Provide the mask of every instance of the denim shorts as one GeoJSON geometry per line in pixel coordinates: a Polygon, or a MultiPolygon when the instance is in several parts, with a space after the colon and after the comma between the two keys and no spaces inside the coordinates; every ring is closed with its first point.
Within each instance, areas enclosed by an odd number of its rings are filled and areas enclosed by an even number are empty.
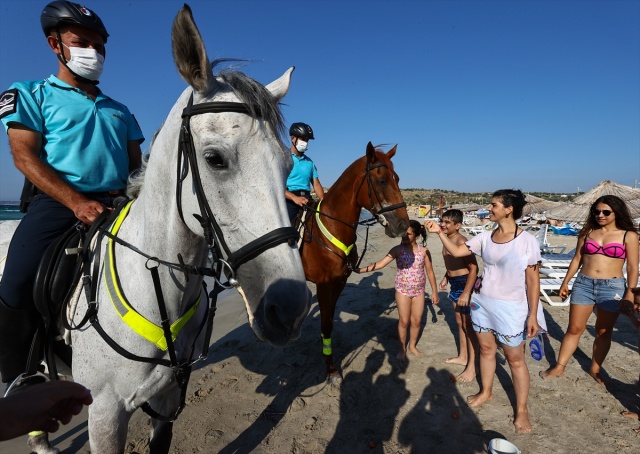
{"type": "Polygon", "coordinates": [[[615,313],[619,312],[619,307],[620,301],[624,296],[626,289],[626,280],[622,277],[607,279],[597,279],[589,277],[579,273],[575,280],[571,290],[571,304],[584,305],[597,305],[598,308],[606,311],[615,313]]]}

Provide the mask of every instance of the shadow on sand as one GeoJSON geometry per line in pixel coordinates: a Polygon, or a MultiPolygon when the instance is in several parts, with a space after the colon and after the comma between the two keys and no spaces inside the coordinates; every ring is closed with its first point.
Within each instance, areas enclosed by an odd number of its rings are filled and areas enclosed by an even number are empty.
{"type": "MultiPolygon", "coordinates": [[[[226,440],[220,453],[248,452],[258,448],[287,414],[314,397],[328,400],[340,397],[336,409],[340,418],[332,440],[325,440],[327,452],[383,452],[383,443],[408,447],[414,452],[433,448],[435,452],[481,452],[489,441],[474,412],[470,410],[451,380],[449,371],[429,368],[421,398],[402,422],[396,420],[410,395],[403,377],[404,368],[394,360],[397,350],[397,317],[383,317],[395,310],[394,289],[379,289],[378,272],[364,277],[358,284],[347,284],[338,303],[333,339],[335,361],[346,369],[356,357],[367,357],[363,371],[350,371],[340,381],[330,382],[325,381],[325,368],[321,353],[319,310],[315,303],[303,326],[301,338],[283,349],[277,349],[256,340],[247,342],[252,334],[247,324],[239,327],[212,345],[208,365],[220,363],[231,357],[237,357],[256,382],[255,393],[273,397],[266,406],[250,409],[252,423],[233,439],[226,440]],[[395,427],[399,427],[399,440],[391,440],[395,427]]],[[[443,311],[434,307],[432,317],[443,311]]]]}

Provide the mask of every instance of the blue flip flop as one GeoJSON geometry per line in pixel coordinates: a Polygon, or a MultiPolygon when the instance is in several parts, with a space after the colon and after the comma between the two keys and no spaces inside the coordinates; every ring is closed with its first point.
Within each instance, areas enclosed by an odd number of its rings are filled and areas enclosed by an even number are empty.
{"type": "Polygon", "coordinates": [[[542,334],[538,333],[529,343],[531,355],[534,360],[539,361],[544,357],[544,339],[542,334]]]}

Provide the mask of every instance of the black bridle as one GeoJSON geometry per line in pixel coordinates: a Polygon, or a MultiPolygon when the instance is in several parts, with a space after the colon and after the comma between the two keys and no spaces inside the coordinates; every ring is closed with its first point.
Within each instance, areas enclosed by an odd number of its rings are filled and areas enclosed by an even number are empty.
{"type": "MultiPolygon", "coordinates": [[[[351,271],[359,266],[367,249],[369,227],[377,222],[384,226],[386,225],[386,220],[382,214],[391,211],[401,208],[407,208],[405,201],[384,207],[380,198],[375,190],[370,170],[382,167],[389,167],[383,162],[379,162],[370,166],[369,159],[366,159],[366,170],[364,175],[356,192],[356,196],[359,194],[365,181],[367,181],[367,193],[371,206],[369,210],[374,217],[351,224],[322,212],[323,211],[308,210],[320,215],[343,224],[354,229],[354,236],[358,225],[366,225],[367,231],[364,248],[355,267],[352,267],[350,262],[347,261],[347,268],[351,271]],[[376,202],[380,208],[376,209],[376,202]]],[[[310,234],[313,239],[329,251],[339,256],[339,254],[326,244],[310,234]]],[[[344,257],[345,262],[348,257],[344,257]]]]}
{"type": "MultiPolygon", "coordinates": [[[[280,227],[254,240],[232,253],[225,241],[224,236],[212,211],[203,189],[197,162],[197,158],[190,127],[190,120],[192,116],[208,113],[234,112],[252,116],[252,112],[246,104],[235,102],[209,102],[193,105],[193,93],[187,105],[183,111],[178,154],[176,196],[179,214],[182,221],[185,222],[182,207],[182,184],[191,169],[195,193],[201,214],[193,214],[203,229],[207,243],[214,256],[214,262],[218,261],[226,265],[229,282],[236,286],[234,273],[243,264],[271,248],[286,242],[296,241],[298,237],[297,231],[292,227],[280,227]]],[[[259,108],[254,107],[253,114],[257,117],[261,116],[259,108]]]]}
{"type": "Polygon", "coordinates": [[[385,225],[385,220],[381,215],[386,212],[393,211],[399,208],[406,208],[406,204],[403,200],[403,202],[383,207],[379,197],[374,188],[371,176],[371,169],[383,167],[389,167],[383,162],[379,162],[371,166],[368,158],[366,161],[366,173],[356,193],[358,195],[366,177],[368,189],[367,190],[369,199],[371,204],[371,208],[370,210],[373,216],[383,225],[385,225]],[[372,191],[376,201],[380,207],[376,212],[375,208],[374,199],[372,196],[372,191]]]}

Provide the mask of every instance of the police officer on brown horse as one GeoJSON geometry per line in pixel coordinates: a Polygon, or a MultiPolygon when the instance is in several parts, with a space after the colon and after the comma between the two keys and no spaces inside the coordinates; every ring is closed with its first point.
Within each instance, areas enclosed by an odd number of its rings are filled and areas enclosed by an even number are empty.
{"type": "Polygon", "coordinates": [[[285,193],[289,217],[293,226],[302,208],[311,200],[310,186],[312,185],[317,196],[321,201],[324,196],[324,191],[319,179],[316,167],[312,160],[306,154],[308,147],[309,140],[314,139],[313,130],[307,123],[297,122],[292,124],[289,131],[291,139],[291,144],[290,148],[292,153],[293,167],[287,180],[285,193]]]}

